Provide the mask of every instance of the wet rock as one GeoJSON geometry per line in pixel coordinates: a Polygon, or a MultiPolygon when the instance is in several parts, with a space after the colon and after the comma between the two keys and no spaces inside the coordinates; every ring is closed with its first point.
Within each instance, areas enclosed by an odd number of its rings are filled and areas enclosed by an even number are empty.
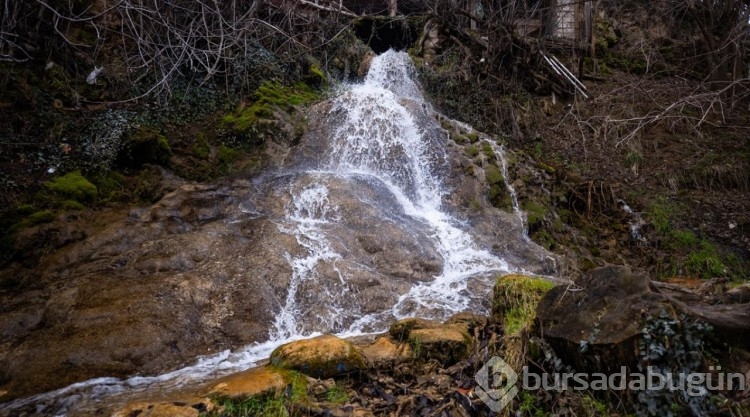
{"type": "Polygon", "coordinates": [[[366,367],[364,356],[349,342],[332,335],[324,335],[315,338],[297,341],[280,346],[271,354],[270,361],[272,365],[287,369],[293,369],[317,378],[328,378],[362,370],[366,367]]]}
{"type": "Polygon", "coordinates": [[[220,379],[207,390],[207,396],[215,396],[235,398],[247,398],[260,395],[271,394],[275,395],[283,392],[287,385],[287,382],[281,373],[268,367],[259,367],[231,375],[220,379]]]}

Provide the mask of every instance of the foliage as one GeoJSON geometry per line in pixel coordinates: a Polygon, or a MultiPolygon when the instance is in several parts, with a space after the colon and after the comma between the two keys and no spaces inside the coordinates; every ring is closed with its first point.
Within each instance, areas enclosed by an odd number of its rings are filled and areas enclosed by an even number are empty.
{"type": "MultiPolygon", "coordinates": [[[[663,310],[658,317],[648,316],[645,322],[639,346],[639,371],[645,373],[648,366],[652,371],[665,375],[686,375],[692,373],[703,372],[703,358],[712,330],[711,326],[700,321],[683,316],[676,319],[663,310]]],[[[662,416],[675,416],[674,404],[683,404],[695,416],[708,415],[715,411],[708,390],[698,395],[690,395],[687,390],[671,391],[668,386],[661,390],[643,390],[638,392],[639,413],[643,415],[662,416]]]]}
{"type": "Polygon", "coordinates": [[[62,196],[79,201],[93,201],[97,196],[98,192],[96,186],[90,182],[79,171],[75,171],[54,179],[44,185],[47,189],[62,196]]]}

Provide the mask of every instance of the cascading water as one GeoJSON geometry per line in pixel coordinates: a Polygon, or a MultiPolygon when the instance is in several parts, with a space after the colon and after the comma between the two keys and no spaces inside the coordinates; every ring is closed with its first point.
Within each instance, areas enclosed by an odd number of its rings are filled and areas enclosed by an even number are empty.
{"type": "MultiPolygon", "coordinates": [[[[171,390],[211,377],[250,367],[281,343],[326,332],[347,336],[385,330],[395,319],[411,316],[442,319],[461,311],[485,312],[494,277],[499,273],[528,268],[518,262],[535,262],[547,255],[529,242],[522,233],[501,232],[508,241],[503,247],[523,246],[512,260],[477,244],[467,221],[446,209],[444,200],[451,192],[446,176],[450,162],[445,139],[414,78],[414,69],[406,53],[389,51],[373,59],[369,73],[363,83],[350,86],[332,101],[330,110],[323,115],[329,130],[299,147],[321,147],[312,163],[283,167],[278,173],[261,178],[252,217],[267,216],[280,233],[297,243],[281,254],[292,270],[287,285],[276,294],[278,308],[266,342],[201,359],[196,365],[159,376],[126,379],[100,378],[0,406],[0,415],[11,415],[20,408],[36,404],[39,415],[59,414],[82,409],[100,401],[121,402],[146,391],[171,390]]],[[[225,220],[232,224],[247,221],[247,210],[240,208],[239,218],[225,220]]],[[[505,178],[508,170],[501,149],[495,149],[501,160],[505,178]]],[[[523,216],[514,197],[514,209],[523,221],[523,216]]]]}

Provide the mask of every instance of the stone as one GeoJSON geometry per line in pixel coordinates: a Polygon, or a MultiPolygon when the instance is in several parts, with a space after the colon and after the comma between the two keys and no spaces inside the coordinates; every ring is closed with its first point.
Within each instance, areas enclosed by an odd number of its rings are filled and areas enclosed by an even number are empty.
{"type": "Polygon", "coordinates": [[[605,372],[614,371],[624,365],[632,369],[638,364],[637,352],[638,342],[643,326],[643,319],[650,314],[657,317],[663,310],[676,317],[676,312],[663,296],[650,290],[648,276],[623,266],[607,266],[591,270],[576,283],[583,288],[572,292],[565,286],[559,286],[552,289],[542,298],[536,311],[540,332],[563,361],[580,371],[593,369],[605,372]],[[585,354],[581,354],[581,342],[589,346],[585,354]],[[598,358],[598,363],[591,364],[588,358],[598,358]]]}
{"type": "Polygon", "coordinates": [[[385,364],[393,364],[403,362],[413,358],[413,351],[410,345],[406,343],[402,343],[395,341],[391,336],[387,335],[379,338],[373,343],[362,348],[362,352],[368,364],[376,365],[385,364]]]}
{"type": "Polygon", "coordinates": [[[355,346],[349,342],[332,335],[323,335],[314,338],[292,342],[281,346],[274,350],[270,358],[270,364],[283,368],[295,370],[316,378],[328,378],[358,371],[365,369],[365,359],[355,346]]]}
{"type": "Polygon", "coordinates": [[[287,386],[287,382],[281,373],[268,367],[258,367],[224,377],[217,381],[208,389],[207,396],[218,396],[234,398],[247,398],[262,395],[275,395],[284,391],[287,386]]]}
{"type": "Polygon", "coordinates": [[[155,403],[147,402],[141,402],[129,404],[111,414],[112,417],[129,417],[133,416],[144,417],[196,417],[200,416],[202,412],[209,411],[214,407],[209,399],[192,399],[184,401],[159,402],[155,403]]]}
{"type": "Polygon", "coordinates": [[[425,359],[436,359],[446,366],[452,365],[468,356],[473,346],[473,340],[469,334],[465,326],[458,324],[453,324],[427,329],[417,329],[410,332],[409,336],[409,340],[412,345],[417,357],[425,359]]]}
{"type": "Polygon", "coordinates": [[[413,351],[413,356],[422,359],[436,359],[444,362],[444,365],[451,365],[468,356],[473,345],[473,340],[469,332],[469,324],[465,321],[458,320],[450,324],[442,324],[438,322],[416,318],[410,318],[399,321],[390,327],[389,335],[398,341],[408,341],[413,351]]]}

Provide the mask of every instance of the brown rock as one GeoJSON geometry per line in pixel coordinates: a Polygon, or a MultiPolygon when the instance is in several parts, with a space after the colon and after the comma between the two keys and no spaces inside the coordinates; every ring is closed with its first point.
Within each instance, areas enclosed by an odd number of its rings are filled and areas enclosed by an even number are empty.
{"type": "Polygon", "coordinates": [[[473,341],[469,331],[469,319],[458,317],[447,324],[443,324],[433,321],[415,318],[404,319],[391,326],[389,333],[396,341],[408,341],[414,351],[413,356],[425,359],[437,359],[445,362],[445,365],[450,365],[466,357],[473,346],[473,341]]]}
{"type": "Polygon", "coordinates": [[[324,335],[314,338],[292,342],[281,346],[274,350],[270,358],[271,364],[283,368],[296,370],[316,378],[327,378],[361,370],[365,368],[365,360],[361,353],[349,342],[332,335],[324,335]]]}
{"type": "Polygon", "coordinates": [[[205,404],[199,400],[194,402],[188,401],[181,401],[154,403],[144,402],[130,404],[112,413],[112,417],[129,417],[133,416],[144,417],[198,417],[200,414],[199,407],[194,407],[193,405],[205,404]]]}
{"type": "Polygon", "coordinates": [[[377,339],[375,342],[362,348],[363,355],[368,363],[373,365],[387,363],[399,363],[413,358],[413,350],[409,344],[396,342],[392,337],[387,335],[377,339]]]}
{"type": "Polygon", "coordinates": [[[259,395],[268,394],[277,394],[281,392],[286,388],[287,384],[286,380],[279,372],[267,367],[260,367],[251,369],[222,378],[212,385],[207,394],[209,396],[213,395],[224,396],[234,398],[246,398],[259,395]]]}

